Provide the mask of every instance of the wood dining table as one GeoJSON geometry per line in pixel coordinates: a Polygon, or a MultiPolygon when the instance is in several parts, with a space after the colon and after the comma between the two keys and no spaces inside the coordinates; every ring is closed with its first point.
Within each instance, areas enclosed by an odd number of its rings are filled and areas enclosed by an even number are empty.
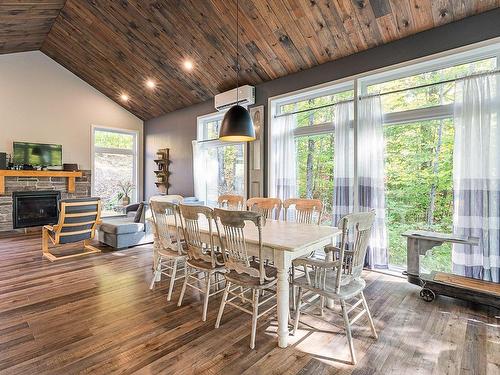
{"type": "MultiPolygon", "coordinates": [[[[282,348],[287,348],[289,332],[288,328],[289,314],[289,270],[294,259],[307,255],[313,251],[321,249],[326,245],[334,244],[336,237],[340,235],[341,231],[335,227],[312,224],[305,224],[286,221],[268,220],[262,229],[262,234],[264,258],[272,261],[277,270],[277,297],[278,345],[282,348]]],[[[244,231],[248,254],[252,256],[258,256],[258,247],[259,241],[257,228],[250,222],[245,226],[244,231]]],[[[209,242],[209,231],[208,220],[199,218],[199,226],[203,242],[209,242]]],[[[215,222],[212,228],[215,236],[216,234],[215,222]]],[[[214,238],[215,244],[219,241],[214,238]]]]}

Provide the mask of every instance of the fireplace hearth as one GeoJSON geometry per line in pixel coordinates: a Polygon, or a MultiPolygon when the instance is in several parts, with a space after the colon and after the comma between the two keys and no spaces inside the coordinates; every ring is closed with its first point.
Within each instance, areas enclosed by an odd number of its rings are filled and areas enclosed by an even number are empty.
{"type": "Polygon", "coordinates": [[[13,212],[12,210],[13,225],[13,229],[33,227],[57,223],[58,219],[58,202],[61,198],[61,194],[60,191],[50,190],[40,190],[36,191],[25,191],[13,192],[12,194],[13,212]]]}

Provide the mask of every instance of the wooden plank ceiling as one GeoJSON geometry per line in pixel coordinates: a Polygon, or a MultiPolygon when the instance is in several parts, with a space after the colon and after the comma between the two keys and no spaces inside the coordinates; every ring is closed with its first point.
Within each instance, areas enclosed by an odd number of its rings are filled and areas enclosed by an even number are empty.
{"type": "MultiPolygon", "coordinates": [[[[67,0],[58,16],[62,1],[0,1],[0,53],[39,49],[106,95],[145,120],[206,100],[235,86],[235,1],[225,0],[67,0]],[[194,69],[189,73],[182,68],[185,60],[194,62],[194,69]],[[154,91],[146,87],[145,82],[149,79],[158,84],[154,91]],[[124,93],[129,96],[128,102],[122,102],[119,96],[124,93]],[[51,30],[50,25],[55,16],[51,30]]],[[[499,0],[240,0],[240,49],[241,82],[254,85],[302,70],[500,6],[499,0]]]]}
{"type": "Polygon", "coordinates": [[[0,0],[0,53],[9,53],[36,50],[40,49],[55,20],[67,0],[30,1],[14,0],[0,0]]]}

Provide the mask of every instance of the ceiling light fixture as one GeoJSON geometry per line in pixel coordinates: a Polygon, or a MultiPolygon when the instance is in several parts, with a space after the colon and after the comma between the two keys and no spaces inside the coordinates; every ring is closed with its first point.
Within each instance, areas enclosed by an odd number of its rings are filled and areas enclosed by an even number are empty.
{"type": "Polygon", "coordinates": [[[150,79],[146,81],[146,86],[151,89],[154,89],[156,87],[156,83],[152,80],[150,79]]]}
{"type": "Polygon", "coordinates": [[[189,71],[193,70],[194,66],[193,62],[190,60],[185,60],[183,64],[183,65],[185,69],[185,70],[189,71]]]}
{"type": "Polygon", "coordinates": [[[236,104],[227,111],[222,121],[219,132],[219,140],[224,141],[236,141],[240,142],[245,141],[252,141],[256,139],[255,130],[251,117],[247,109],[239,105],[239,75],[240,71],[239,58],[239,1],[236,0],[236,12],[237,10],[236,19],[236,79],[237,77],[236,87],[237,97],[236,104]]]}
{"type": "Polygon", "coordinates": [[[120,98],[121,98],[122,101],[127,102],[129,100],[129,96],[126,94],[121,94],[120,98]]]}

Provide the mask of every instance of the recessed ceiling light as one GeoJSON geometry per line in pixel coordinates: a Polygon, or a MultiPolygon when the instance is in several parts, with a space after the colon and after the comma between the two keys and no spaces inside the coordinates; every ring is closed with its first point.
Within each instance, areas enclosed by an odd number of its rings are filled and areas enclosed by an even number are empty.
{"type": "Polygon", "coordinates": [[[183,64],[185,70],[190,71],[192,70],[194,66],[192,61],[190,60],[185,60],[183,64]]]}
{"type": "Polygon", "coordinates": [[[121,94],[120,99],[121,97],[121,100],[125,102],[129,100],[129,96],[126,94],[121,94]]]}
{"type": "Polygon", "coordinates": [[[156,87],[156,83],[152,80],[150,79],[146,81],[146,86],[151,89],[154,89],[156,87]]]}

